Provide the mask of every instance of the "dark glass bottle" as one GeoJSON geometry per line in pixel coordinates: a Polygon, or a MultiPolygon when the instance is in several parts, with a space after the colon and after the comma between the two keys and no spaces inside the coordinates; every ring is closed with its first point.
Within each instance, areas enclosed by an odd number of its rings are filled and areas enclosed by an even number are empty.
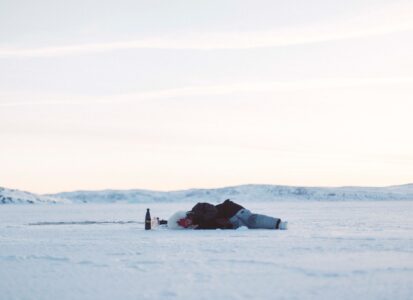
{"type": "Polygon", "coordinates": [[[151,219],[149,207],[146,212],[145,221],[145,230],[150,230],[151,228],[151,219]]]}

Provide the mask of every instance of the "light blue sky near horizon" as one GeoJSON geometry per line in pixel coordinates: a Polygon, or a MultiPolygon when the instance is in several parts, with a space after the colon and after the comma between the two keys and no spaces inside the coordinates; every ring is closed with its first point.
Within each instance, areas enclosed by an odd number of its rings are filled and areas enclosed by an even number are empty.
{"type": "Polygon", "coordinates": [[[215,187],[252,183],[329,186],[356,185],[380,186],[413,182],[413,141],[411,137],[413,102],[413,6],[410,1],[317,1],[113,1],[0,1],[0,140],[1,186],[46,193],[79,189],[134,188],[165,190],[201,187],[215,187]]]}

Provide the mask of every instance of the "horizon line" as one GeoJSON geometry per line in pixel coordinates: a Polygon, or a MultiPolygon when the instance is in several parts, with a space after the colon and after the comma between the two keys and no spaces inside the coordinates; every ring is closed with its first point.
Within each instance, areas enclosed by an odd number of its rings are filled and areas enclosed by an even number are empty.
{"type": "Polygon", "coordinates": [[[0,188],[16,191],[26,192],[43,196],[50,196],[60,194],[82,192],[98,192],[119,191],[126,192],[139,191],[152,192],[167,193],[180,192],[192,190],[217,190],[229,188],[235,188],[249,186],[275,186],[279,187],[302,188],[319,188],[323,189],[358,188],[386,188],[407,186],[412,185],[413,187],[413,182],[408,182],[408,183],[385,185],[376,186],[368,185],[336,185],[332,186],[310,185],[299,185],[279,184],[257,183],[250,183],[213,187],[197,187],[176,189],[162,190],[139,188],[126,188],[124,189],[120,188],[85,189],[65,191],[58,192],[52,193],[37,193],[28,191],[28,190],[16,188],[8,188],[0,185],[0,188]]]}

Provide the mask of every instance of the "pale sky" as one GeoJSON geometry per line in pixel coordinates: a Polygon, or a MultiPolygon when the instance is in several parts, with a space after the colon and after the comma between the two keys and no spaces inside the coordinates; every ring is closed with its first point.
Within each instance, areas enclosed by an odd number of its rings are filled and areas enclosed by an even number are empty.
{"type": "Polygon", "coordinates": [[[251,183],[320,186],[366,185],[379,186],[413,182],[413,2],[393,0],[238,1],[137,1],[56,1],[0,0],[0,186],[45,193],[86,189],[126,189],[137,188],[163,190],[218,187],[251,183]]]}

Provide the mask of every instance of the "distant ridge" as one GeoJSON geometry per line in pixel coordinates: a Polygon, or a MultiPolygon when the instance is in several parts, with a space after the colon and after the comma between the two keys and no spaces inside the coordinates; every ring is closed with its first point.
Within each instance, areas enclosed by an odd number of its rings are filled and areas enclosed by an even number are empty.
{"type": "Polygon", "coordinates": [[[57,198],[50,196],[44,196],[24,191],[13,189],[9,189],[0,187],[0,204],[37,204],[44,203],[42,204],[61,203],[69,202],[63,199],[57,198]]]}
{"type": "Polygon", "coordinates": [[[152,203],[157,202],[161,203],[176,202],[206,202],[217,203],[229,198],[235,201],[241,202],[264,201],[348,201],[352,200],[363,201],[380,201],[413,200],[413,183],[400,185],[381,187],[309,187],[274,185],[266,185],[254,184],[226,187],[211,189],[193,189],[163,192],[143,189],[121,190],[77,191],[45,195],[40,195],[28,192],[0,187],[0,204],[40,204],[73,203],[115,203],[119,202],[130,203],[152,203]]]}
{"type": "Polygon", "coordinates": [[[294,186],[251,184],[211,189],[193,189],[164,192],[140,189],[126,190],[75,191],[48,195],[54,197],[67,199],[77,203],[112,203],[117,202],[140,203],[163,202],[176,202],[180,201],[197,202],[210,202],[215,203],[229,198],[238,201],[248,202],[249,201],[276,201],[299,200],[332,200],[336,201],[351,200],[361,200],[365,201],[372,200],[413,200],[413,184],[408,184],[384,187],[304,187],[294,186]]]}

